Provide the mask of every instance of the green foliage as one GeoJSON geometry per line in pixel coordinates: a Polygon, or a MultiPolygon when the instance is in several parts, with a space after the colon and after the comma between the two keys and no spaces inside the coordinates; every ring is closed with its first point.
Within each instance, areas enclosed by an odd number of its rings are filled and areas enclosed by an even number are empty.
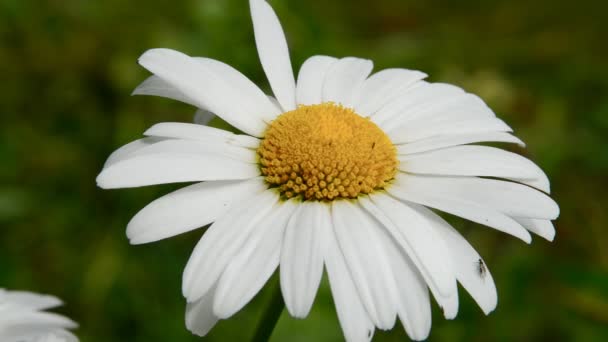
{"type": "MultiPolygon", "coordinates": [[[[236,67],[262,87],[269,89],[257,58],[246,0],[131,1],[35,1],[5,0],[0,3],[0,212],[0,286],[56,294],[68,304],[60,310],[82,324],[77,333],[83,341],[197,341],[184,327],[184,301],[180,294],[181,273],[202,229],[147,246],[129,246],[124,233],[127,222],[144,204],[176,187],[164,186],[103,192],[95,186],[95,178],[109,153],[124,143],[139,138],[146,128],[161,121],[190,121],[194,110],[183,104],[159,98],[128,96],[133,88],[148,75],[135,61],[147,48],[166,47],[222,60],[236,67]]],[[[430,340],[455,341],[608,340],[608,176],[608,31],[605,1],[461,1],[338,0],[272,1],[288,35],[294,66],[298,67],[311,54],[351,55],[374,59],[377,68],[402,67],[427,71],[431,81],[451,82],[482,96],[528,145],[527,149],[514,149],[538,162],[552,180],[553,195],[562,208],[554,244],[536,238],[531,246],[484,227],[449,218],[484,256],[497,284],[500,299],[497,310],[486,318],[463,290],[457,320],[445,322],[436,306],[430,340]]],[[[327,284],[323,285],[308,320],[294,320],[284,313],[271,340],[275,341],[334,341],[342,338],[327,284]]],[[[207,341],[240,341],[251,337],[270,294],[266,289],[232,319],[222,322],[207,336],[207,341]]],[[[407,340],[400,327],[388,332],[377,332],[376,341],[407,340]]]]}

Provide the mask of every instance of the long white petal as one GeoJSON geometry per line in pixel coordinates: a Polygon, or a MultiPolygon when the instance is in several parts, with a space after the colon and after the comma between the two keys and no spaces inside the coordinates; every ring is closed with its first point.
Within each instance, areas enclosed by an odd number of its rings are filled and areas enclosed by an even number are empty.
{"type": "Polygon", "coordinates": [[[281,252],[280,282],[284,300],[289,313],[296,318],[303,318],[307,316],[311,308],[320,283],[323,271],[323,257],[325,253],[323,249],[322,229],[332,229],[328,222],[323,220],[325,204],[314,202],[305,202],[300,204],[298,209],[291,218],[285,232],[284,242],[281,252]]]}
{"type": "Polygon", "coordinates": [[[285,112],[296,108],[295,91],[296,87],[287,44],[285,36],[279,20],[276,14],[270,5],[264,0],[250,0],[250,7],[254,30],[256,44],[260,60],[274,94],[285,112]]]}
{"type": "Polygon", "coordinates": [[[472,145],[468,146],[457,146],[413,155],[399,156],[400,163],[399,168],[403,171],[410,173],[436,175],[471,176],[484,176],[504,178],[521,182],[537,188],[546,192],[550,192],[549,180],[543,171],[532,161],[517,154],[493,147],[472,145]]]}
{"type": "Polygon", "coordinates": [[[186,326],[189,331],[198,336],[205,336],[215,325],[218,322],[219,318],[213,314],[213,303],[216,291],[216,286],[214,285],[208,292],[195,302],[187,303],[185,316],[186,326]]]}
{"type": "MultiPolygon", "coordinates": [[[[387,189],[389,193],[400,199],[417,203],[438,209],[493,228],[505,232],[521,239],[527,243],[531,243],[531,235],[518,223],[495,207],[502,207],[501,203],[494,203],[506,198],[504,192],[489,188],[491,180],[474,178],[428,177],[409,174],[407,175],[397,175],[395,184],[387,189]],[[491,203],[484,201],[487,197],[491,198],[491,203]],[[487,188],[483,187],[484,181],[488,181],[487,188]]],[[[511,196],[511,200],[520,201],[518,205],[525,201],[525,197],[511,196]]],[[[523,185],[518,186],[527,188],[523,185]]],[[[528,188],[533,191],[538,191],[528,188]]]]}
{"type": "Polygon", "coordinates": [[[323,102],[333,102],[337,104],[341,104],[346,107],[352,108],[354,103],[357,99],[355,95],[373,69],[373,63],[369,60],[352,57],[346,57],[335,62],[327,71],[323,86],[323,102]]]}
{"type": "MultiPolygon", "coordinates": [[[[345,337],[346,341],[353,342],[366,342],[371,340],[374,333],[375,327],[369,316],[362,302],[349,270],[335,236],[333,229],[323,229],[324,239],[327,245],[324,249],[326,254],[324,258],[331,290],[339,321],[345,337]]],[[[329,206],[323,206],[323,211],[322,218],[324,227],[332,226],[331,219],[331,215],[329,206]]]]}
{"type": "Polygon", "coordinates": [[[134,216],[127,226],[127,235],[132,245],[152,242],[176,235],[207,225],[223,215],[233,203],[241,198],[260,192],[266,187],[261,177],[246,181],[219,181],[199,183],[178,190],[153,201],[134,216]]]}
{"type": "Polygon", "coordinates": [[[482,142],[501,142],[514,143],[524,147],[525,145],[522,141],[510,133],[502,132],[482,132],[484,133],[460,134],[454,134],[438,136],[406,144],[398,145],[396,146],[398,154],[405,155],[423,152],[461,145],[482,142]]]}
{"type": "Polygon", "coordinates": [[[384,225],[387,230],[399,245],[403,249],[418,268],[431,288],[441,296],[448,297],[457,292],[456,284],[451,262],[444,243],[440,240],[438,235],[433,231],[427,220],[418,213],[403,203],[386,194],[371,195],[369,199],[364,197],[360,199],[360,203],[379,221],[384,225]]]}
{"type": "Polygon", "coordinates": [[[62,305],[62,301],[57,297],[49,295],[43,295],[35,293],[23,291],[5,291],[0,288],[0,306],[8,304],[13,304],[17,307],[26,308],[30,310],[44,310],[60,306],[62,305]]]}
{"type": "Polygon", "coordinates": [[[553,241],[556,233],[554,226],[550,220],[535,219],[523,218],[515,217],[514,219],[527,229],[532,232],[544,238],[549,241],[553,241]]]}
{"type": "Polygon", "coordinates": [[[454,120],[448,119],[438,122],[431,122],[428,120],[415,120],[388,132],[389,137],[394,144],[399,144],[410,143],[434,137],[451,134],[472,134],[494,132],[512,132],[511,128],[501,120],[495,117],[487,117],[485,118],[466,118],[454,120]]]}
{"type": "MultiPolygon", "coordinates": [[[[239,135],[220,129],[198,124],[171,122],[157,123],[143,133],[144,135],[161,138],[168,138],[192,140],[202,141],[214,145],[221,143],[248,148],[257,148],[260,142],[257,138],[246,135],[239,135]]],[[[227,149],[235,149],[230,147],[227,149]]]]}
{"type": "Polygon", "coordinates": [[[166,140],[140,149],[129,155],[124,160],[113,163],[102,170],[97,179],[98,186],[102,188],[123,188],[181,182],[248,179],[259,175],[259,168],[253,163],[255,159],[255,152],[250,150],[233,146],[212,145],[200,142],[181,140],[166,140]]]}
{"type": "Polygon", "coordinates": [[[214,314],[221,318],[227,318],[233,315],[248,303],[259,291],[268,280],[279,264],[284,231],[288,221],[297,205],[293,199],[276,205],[265,218],[261,220],[240,250],[232,259],[226,268],[219,281],[213,308],[214,314]]]}
{"type": "Polygon", "coordinates": [[[387,232],[382,232],[379,236],[381,239],[393,272],[395,282],[398,290],[396,304],[399,317],[410,339],[415,340],[423,340],[428,337],[431,327],[431,310],[429,294],[425,282],[417,269],[395,240],[391,238],[387,232]]]}
{"type": "Polygon", "coordinates": [[[363,209],[354,205],[347,201],[333,201],[332,206],[332,220],[337,240],[362,301],[375,325],[381,329],[389,329],[393,327],[396,317],[396,311],[395,300],[397,291],[394,285],[392,272],[383,247],[377,236],[376,230],[381,228],[363,209]]]}
{"type": "Polygon", "coordinates": [[[242,86],[243,82],[236,84],[232,81],[238,77],[244,77],[235,70],[216,61],[204,63],[177,51],[166,49],[152,49],[144,53],[138,61],[141,65],[173,86],[190,99],[196,100],[197,107],[211,111],[235,127],[251,135],[261,137],[267,126],[264,121],[268,114],[277,111],[276,107],[264,96],[260,97],[258,88],[254,87],[245,92],[242,86]],[[218,65],[223,65],[222,70],[225,72],[218,72],[218,65]]]}
{"type": "Polygon", "coordinates": [[[195,100],[188,97],[183,93],[175,87],[158,76],[152,75],[142,82],[132,93],[132,95],[144,95],[164,97],[186,103],[196,107],[202,105],[195,100]]]}
{"type": "Polygon", "coordinates": [[[422,206],[411,204],[412,208],[416,210],[426,217],[448,246],[448,251],[452,258],[455,272],[458,280],[461,284],[471,295],[486,315],[495,309],[498,299],[495,284],[490,273],[482,259],[475,250],[461,234],[439,216],[428,209],[422,206]],[[480,259],[485,270],[480,273],[479,265],[480,259]]]}
{"type": "Polygon", "coordinates": [[[419,71],[404,69],[384,69],[372,75],[364,82],[357,95],[357,100],[354,104],[355,111],[367,117],[374,114],[390,102],[402,94],[409,87],[413,84],[427,77],[425,73],[419,71]]]}
{"type": "Polygon", "coordinates": [[[246,198],[232,205],[226,213],[215,221],[203,236],[195,248],[185,268],[183,276],[182,291],[189,302],[196,301],[206,293],[220,276],[232,259],[241,249],[249,237],[251,232],[257,225],[270,211],[274,205],[279,199],[277,194],[270,190],[268,190],[246,198]]]}
{"type": "Polygon", "coordinates": [[[325,76],[328,70],[338,59],[333,57],[319,55],[308,58],[301,67],[298,76],[296,90],[296,96],[297,104],[306,105],[319,104],[323,102],[322,92],[325,76]]]}
{"type": "Polygon", "coordinates": [[[122,161],[128,158],[132,153],[156,143],[166,140],[165,138],[151,137],[147,137],[142,139],[136,140],[125,145],[124,145],[116,150],[109,156],[104,165],[104,169],[105,168],[117,162],[122,161]]]}

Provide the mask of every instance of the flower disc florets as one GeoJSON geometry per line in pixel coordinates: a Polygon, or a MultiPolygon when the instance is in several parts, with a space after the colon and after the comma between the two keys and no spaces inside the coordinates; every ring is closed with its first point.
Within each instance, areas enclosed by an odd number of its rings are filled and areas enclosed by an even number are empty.
{"type": "Polygon", "coordinates": [[[258,149],[262,173],[267,183],[278,188],[282,196],[289,198],[300,196],[306,200],[332,200],[342,198],[352,198],[384,188],[396,173],[398,162],[395,148],[385,133],[369,119],[361,117],[351,109],[331,103],[301,106],[294,110],[283,114],[270,124],[258,149]]]}

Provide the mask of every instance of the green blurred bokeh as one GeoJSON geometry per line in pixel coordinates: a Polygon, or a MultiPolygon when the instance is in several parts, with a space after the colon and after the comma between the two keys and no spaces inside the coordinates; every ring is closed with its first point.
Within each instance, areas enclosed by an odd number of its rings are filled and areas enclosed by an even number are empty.
{"type": "MultiPolygon", "coordinates": [[[[256,54],[247,0],[129,1],[41,1],[1,0],[0,9],[0,286],[56,294],[68,304],[59,310],[81,323],[77,333],[83,341],[197,341],[184,327],[184,301],[181,296],[181,272],[202,230],[144,246],[130,246],[124,233],[127,222],[144,205],[177,186],[161,186],[103,192],[95,186],[95,178],[108,154],[120,145],[140,137],[145,128],[162,121],[191,121],[194,108],[168,99],[129,96],[133,88],[149,74],[135,63],[139,55],[149,48],[166,47],[227,62],[269,90],[256,54]]],[[[536,161],[550,176],[554,197],[562,207],[553,244],[536,237],[531,246],[493,230],[453,218],[449,218],[484,257],[493,274],[499,293],[499,306],[487,318],[464,291],[460,291],[460,313],[454,321],[443,320],[435,303],[430,341],[608,341],[608,51],[605,1],[474,1],[324,0],[272,1],[288,37],[295,69],[311,54],[350,55],[373,59],[377,68],[402,67],[427,71],[432,82],[450,82],[482,96],[528,145],[526,149],[507,147],[536,161]]],[[[284,312],[273,335],[272,341],[331,341],[343,339],[326,282],[307,320],[293,320],[284,312]]],[[[249,306],[230,320],[220,322],[206,339],[210,341],[246,341],[253,333],[270,292],[268,286],[249,306]]],[[[408,340],[400,326],[389,332],[376,332],[376,341],[408,340]]]]}

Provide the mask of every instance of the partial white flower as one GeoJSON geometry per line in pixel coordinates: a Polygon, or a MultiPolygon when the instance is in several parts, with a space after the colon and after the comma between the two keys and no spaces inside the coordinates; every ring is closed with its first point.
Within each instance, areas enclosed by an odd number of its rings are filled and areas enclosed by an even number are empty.
{"type": "Polygon", "coordinates": [[[79,340],[67,329],[73,329],[77,327],[76,323],[65,317],[54,313],[43,311],[45,310],[57,307],[62,305],[62,301],[53,296],[36,294],[35,293],[20,291],[8,291],[0,288],[0,341],[5,342],[76,342],[79,340]]]}
{"type": "Polygon", "coordinates": [[[245,134],[237,134],[197,124],[160,123],[147,130],[144,138],[123,146],[110,156],[96,182],[103,188],[125,188],[177,182],[198,182],[151,202],[130,221],[126,232],[132,244],[153,242],[211,224],[192,254],[183,274],[183,293],[187,300],[186,325],[193,333],[205,336],[219,319],[227,319],[248,303],[280,265],[281,290],[289,313],[299,319],[309,315],[324,269],[328,275],[340,323],[348,341],[370,341],[375,328],[392,329],[398,317],[412,340],[426,339],[431,327],[430,294],[438,303],[447,319],[455,318],[458,310],[457,281],[470,293],[486,315],[497,306],[495,283],[482,258],[454,228],[428,208],[453,214],[531,242],[530,231],[552,241],[555,232],[551,223],[559,214],[558,206],[549,196],[549,180],[540,168],[522,156],[493,147],[469,145],[486,141],[523,144],[480,98],[452,85],[426,82],[424,73],[405,69],[387,69],[372,74],[373,62],[359,58],[310,57],[302,66],[295,81],[284,34],[274,11],[265,0],[250,0],[250,4],[259,56],[275,97],[270,97],[242,74],[227,64],[166,49],[152,49],[142,55],[138,62],[154,74],[133,93],[168,97],[197,106],[203,122],[212,112],[245,134]]]}

